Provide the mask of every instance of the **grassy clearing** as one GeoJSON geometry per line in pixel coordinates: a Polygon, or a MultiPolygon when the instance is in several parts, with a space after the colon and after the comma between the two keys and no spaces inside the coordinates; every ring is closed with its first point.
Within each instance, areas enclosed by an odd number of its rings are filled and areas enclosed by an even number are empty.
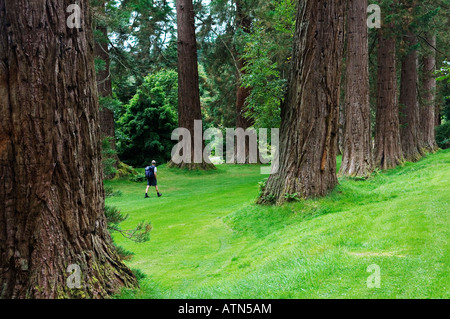
{"type": "Polygon", "coordinates": [[[158,199],[153,192],[150,199],[144,199],[145,183],[137,183],[121,180],[106,182],[110,186],[122,192],[122,196],[107,198],[107,204],[116,206],[131,215],[121,228],[132,228],[141,220],[150,220],[154,228],[149,243],[132,243],[118,235],[114,236],[116,243],[136,254],[127,264],[132,268],[139,269],[148,276],[141,283],[141,291],[123,291],[122,298],[450,298],[450,278],[449,273],[450,151],[441,151],[417,163],[379,174],[366,181],[342,180],[334,192],[325,198],[292,203],[282,207],[261,207],[253,204],[258,194],[258,182],[263,179],[258,166],[235,166],[219,165],[216,172],[185,172],[160,166],[158,170],[160,190],[164,195],[158,199]],[[381,289],[368,289],[366,282],[368,277],[367,266],[377,264],[381,269],[381,289]]]}

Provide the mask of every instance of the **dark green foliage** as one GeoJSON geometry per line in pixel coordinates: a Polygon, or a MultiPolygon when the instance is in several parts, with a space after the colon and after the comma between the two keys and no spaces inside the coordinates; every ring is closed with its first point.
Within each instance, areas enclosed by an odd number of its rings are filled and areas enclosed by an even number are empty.
{"type": "MultiPolygon", "coordinates": [[[[450,96],[444,96],[445,101],[444,106],[442,112],[442,116],[446,122],[436,128],[436,141],[439,147],[443,149],[450,148],[450,96]]],[[[445,93],[448,93],[448,85],[450,83],[450,64],[448,61],[444,66],[439,72],[440,76],[437,80],[446,84],[447,84],[444,88],[445,93]]]]}
{"type": "Polygon", "coordinates": [[[139,174],[132,176],[128,179],[133,182],[140,183],[144,182],[146,179],[145,174],[139,174]]]}
{"type": "Polygon", "coordinates": [[[447,122],[440,126],[436,128],[436,140],[439,147],[443,149],[446,149],[450,148],[450,121],[447,121],[447,122]]]}
{"type": "Polygon", "coordinates": [[[437,80],[438,82],[441,94],[441,99],[443,102],[443,106],[441,111],[441,115],[446,121],[450,121],[450,62],[446,62],[444,66],[437,72],[438,76],[437,80]]]}
{"type": "Polygon", "coordinates": [[[445,103],[442,112],[442,116],[448,121],[450,121],[450,97],[448,97],[445,101],[445,103]]]}
{"type": "MultiPolygon", "coordinates": [[[[148,74],[164,68],[175,68],[177,60],[174,22],[175,16],[172,4],[168,1],[130,0],[92,0],[90,4],[92,9],[94,23],[95,27],[107,28],[107,37],[101,31],[94,28],[94,38],[96,42],[108,47],[111,65],[111,78],[114,91],[119,100],[126,104],[133,97],[137,89],[143,82],[144,77],[148,74]]],[[[97,58],[96,70],[104,69],[104,62],[97,58]]]]}
{"type": "MultiPolygon", "coordinates": [[[[194,2],[194,6],[199,24],[196,36],[198,43],[198,54],[200,63],[203,67],[198,70],[202,79],[203,69],[208,81],[214,89],[210,91],[208,100],[202,99],[202,110],[205,115],[205,122],[209,125],[216,127],[234,127],[236,120],[235,106],[236,102],[237,77],[236,54],[234,47],[235,19],[235,11],[234,2],[223,0],[212,1],[207,7],[198,2],[194,2]]],[[[201,79],[200,86],[205,82],[201,79]]]]}
{"type": "Polygon", "coordinates": [[[251,118],[256,128],[275,128],[280,126],[281,118],[281,104],[284,98],[292,49],[292,40],[295,28],[296,1],[290,0],[265,2],[257,11],[250,35],[240,31],[237,36],[242,44],[243,57],[247,63],[244,68],[245,72],[242,78],[242,85],[251,89],[250,95],[247,100],[246,117],[251,118]]]}
{"type": "Polygon", "coordinates": [[[160,163],[166,162],[170,159],[171,153],[174,143],[171,139],[171,135],[173,131],[177,126],[177,112],[178,95],[177,73],[171,70],[163,70],[145,77],[143,84],[139,88],[136,94],[127,106],[124,114],[118,122],[118,128],[117,145],[119,157],[126,163],[136,167],[148,165],[152,159],[160,163]]]}

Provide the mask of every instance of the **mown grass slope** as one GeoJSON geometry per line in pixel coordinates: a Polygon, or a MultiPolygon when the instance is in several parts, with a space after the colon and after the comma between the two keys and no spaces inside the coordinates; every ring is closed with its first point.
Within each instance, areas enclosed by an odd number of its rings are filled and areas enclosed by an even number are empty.
{"type": "Polygon", "coordinates": [[[121,225],[123,229],[131,228],[143,220],[151,220],[153,227],[150,242],[135,243],[115,233],[114,238],[117,244],[136,254],[127,264],[132,268],[139,269],[148,276],[141,281],[141,291],[123,291],[122,298],[450,298],[450,278],[449,274],[450,200],[450,151],[440,151],[414,164],[410,163],[391,171],[376,174],[367,181],[342,179],[333,193],[322,199],[294,202],[282,207],[264,207],[253,204],[259,192],[258,182],[265,178],[257,166],[234,166],[220,165],[214,172],[190,172],[158,167],[159,184],[163,197],[157,198],[153,192],[150,199],[144,199],[145,184],[121,180],[105,182],[123,193],[120,197],[107,198],[107,204],[116,206],[131,217],[121,225]],[[379,265],[381,272],[381,288],[368,288],[367,279],[371,274],[366,269],[373,264],[379,265]]]}

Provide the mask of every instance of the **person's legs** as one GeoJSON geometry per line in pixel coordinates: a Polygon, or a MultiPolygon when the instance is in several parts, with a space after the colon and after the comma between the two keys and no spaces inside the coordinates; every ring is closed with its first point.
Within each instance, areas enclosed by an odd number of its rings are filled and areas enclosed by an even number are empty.
{"type": "Polygon", "coordinates": [[[148,191],[150,187],[150,182],[148,179],[148,183],[145,194],[145,198],[146,198],[150,197],[148,195],[148,191]]]}
{"type": "Polygon", "coordinates": [[[155,189],[157,193],[157,196],[160,197],[163,195],[161,194],[160,194],[157,184],[157,182],[155,178],[154,183],[155,189]]]}

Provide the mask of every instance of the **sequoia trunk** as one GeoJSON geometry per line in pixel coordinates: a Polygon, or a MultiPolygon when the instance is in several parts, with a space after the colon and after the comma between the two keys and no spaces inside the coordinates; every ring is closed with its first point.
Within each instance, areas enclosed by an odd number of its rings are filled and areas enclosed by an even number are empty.
{"type": "MultiPolygon", "coordinates": [[[[420,112],[421,145],[421,149],[427,152],[435,152],[438,148],[435,137],[436,99],[436,79],[434,73],[436,69],[436,54],[434,48],[429,48],[422,60],[423,64],[423,97],[421,101],[420,112]]],[[[436,47],[436,36],[430,36],[429,34],[427,42],[429,42],[431,46],[436,47]]]]}
{"type": "Polygon", "coordinates": [[[370,175],[373,169],[372,146],[370,119],[369,84],[368,43],[367,12],[368,0],[355,0],[349,2],[349,7],[347,21],[348,28],[347,37],[347,53],[346,92],[343,152],[342,164],[340,170],[340,175],[349,176],[357,176],[364,177],[370,175]]]}
{"type": "Polygon", "coordinates": [[[400,122],[401,126],[400,131],[403,154],[406,160],[414,162],[419,160],[423,154],[421,151],[420,142],[420,135],[421,133],[419,121],[419,115],[418,92],[417,88],[418,80],[418,56],[417,49],[413,47],[417,44],[417,38],[414,34],[410,33],[405,37],[405,42],[408,44],[407,53],[403,59],[401,70],[400,105],[400,122]]]}
{"type": "Polygon", "coordinates": [[[199,81],[196,38],[195,29],[195,15],[192,0],[176,0],[177,23],[178,43],[178,123],[179,127],[189,130],[191,137],[191,163],[184,162],[177,164],[171,161],[170,166],[182,167],[186,167],[190,169],[210,169],[215,168],[213,164],[206,163],[202,157],[202,163],[194,163],[194,120],[202,120],[199,87],[199,81]]]}
{"type": "Polygon", "coordinates": [[[383,170],[395,168],[404,161],[400,137],[399,110],[397,94],[396,50],[396,42],[394,38],[383,35],[379,30],[378,43],[378,67],[376,117],[375,136],[375,166],[383,170]]]}
{"type": "Polygon", "coordinates": [[[280,130],[280,164],[278,173],[270,176],[258,202],[262,204],[276,203],[281,204],[290,198],[297,196],[304,198],[323,196],[336,187],[338,182],[336,172],[336,144],[338,121],[341,73],[341,65],[343,50],[343,33],[345,1],[324,1],[306,0],[298,2],[298,8],[296,30],[294,37],[294,48],[287,95],[282,106],[282,122],[280,130]]]}
{"type": "Polygon", "coordinates": [[[137,282],[133,274],[120,260],[107,229],[104,206],[100,149],[100,134],[98,126],[98,106],[95,79],[93,43],[88,1],[82,0],[77,2],[81,9],[81,28],[71,28],[65,23],[69,15],[65,10],[74,2],[70,0],[20,0],[12,1],[0,0],[0,115],[0,225],[0,298],[100,298],[117,291],[122,286],[136,286],[137,282]],[[80,270],[73,275],[81,278],[79,289],[67,284],[68,268],[80,270]]]}

